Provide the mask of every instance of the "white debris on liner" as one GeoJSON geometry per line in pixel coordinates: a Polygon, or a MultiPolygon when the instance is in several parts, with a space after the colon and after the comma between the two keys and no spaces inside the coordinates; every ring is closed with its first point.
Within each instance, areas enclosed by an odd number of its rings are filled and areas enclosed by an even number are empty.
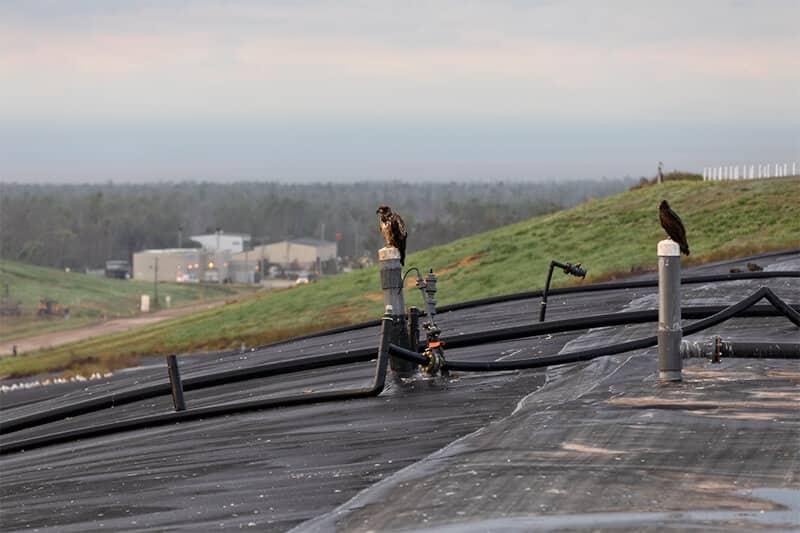
{"type": "Polygon", "coordinates": [[[42,380],[38,380],[16,383],[9,385],[0,385],[0,393],[5,393],[20,390],[25,390],[45,386],[69,383],[92,381],[111,377],[113,373],[108,373],[102,374],[96,372],[87,377],[80,375],[73,376],[69,378],[47,378],[42,380]]]}

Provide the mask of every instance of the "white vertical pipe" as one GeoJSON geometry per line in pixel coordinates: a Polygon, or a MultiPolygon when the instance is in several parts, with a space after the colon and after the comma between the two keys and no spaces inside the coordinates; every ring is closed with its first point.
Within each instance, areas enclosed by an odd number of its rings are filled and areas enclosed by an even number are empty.
{"type": "Polygon", "coordinates": [[[679,245],[670,239],[666,239],[659,242],[657,247],[659,282],[658,296],[659,306],[659,316],[657,336],[658,340],[658,355],[659,381],[682,381],[682,361],[680,351],[680,347],[682,336],[681,317],[680,270],[680,254],[679,245]]]}

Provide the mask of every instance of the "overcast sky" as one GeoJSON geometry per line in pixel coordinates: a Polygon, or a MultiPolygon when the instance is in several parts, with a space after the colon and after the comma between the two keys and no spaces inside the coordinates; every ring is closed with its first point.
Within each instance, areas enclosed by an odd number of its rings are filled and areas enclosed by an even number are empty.
{"type": "Polygon", "coordinates": [[[3,0],[0,4],[0,179],[21,182],[205,180],[504,179],[573,178],[653,174],[659,159],[667,167],[698,171],[710,164],[800,160],[800,1],[481,1],[339,0],[209,1],[3,0]]]}

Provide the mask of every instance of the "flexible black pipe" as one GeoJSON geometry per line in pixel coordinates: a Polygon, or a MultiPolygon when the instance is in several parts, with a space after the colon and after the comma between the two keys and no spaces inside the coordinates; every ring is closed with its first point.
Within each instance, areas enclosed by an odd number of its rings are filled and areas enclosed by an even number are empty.
{"type": "MultiPolygon", "coordinates": [[[[658,310],[652,310],[632,311],[560,320],[501,328],[495,330],[476,332],[443,339],[447,348],[456,348],[486,344],[535,336],[598,327],[604,327],[638,323],[645,323],[658,320],[658,310]]],[[[709,317],[728,308],[721,306],[691,306],[681,308],[681,317],[688,319],[697,319],[709,317]]],[[[740,316],[757,317],[786,315],[785,313],[770,306],[759,306],[753,309],[740,311],[740,316]]],[[[787,306],[789,310],[794,311],[791,307],[787,306]]]]}
{"type": "MultiPolygon", "coordinates": [[[[361,349],[264,364],[221,372],[192,376],[182,379],[184,392],[248,380],[334,366],[368,361],[375,358],[375,348],[361,349]]],[[[0,422],[0,435],[44,424],[50,422],[165,395],[172,393],[168,380],[129,390],[107,394],[78,402],[0,422]]]]}
{"type": "Polygon", "coordinates": [[[758,342],[734,341],[723,341],[721,356],[731,358],[759,358],[782,359],[800,359],[800,343],[780,343],[758,342]]]}
{"type": "Polygon", "coordinates": [[[708,341],[682,341],[680,350],[683,358],[708,358],[715,360],[716,356],[727,358],[754,358],[777,359],[800,359],[800,343],[753,341],[727,341],[715,336],[708,341]]]}
{"type": "MultiPolygon", "coordinates": [[[[642,310],[616,313],[553,321],[472,333],[444,339],[450,349],[582,329],[651,322],[658,319],[658,310],[642,310]]],[[[190,391],[255,379],[333,366],[369,361],[375,357],[375,349],[365,348],[271,363],[213,373],[190,376],[183,379],[183,391],[190,391]]],[[[136,402],[172,393],[168,381],[162,381],[153,384],[108,394],[7,420],[0,421],[0,435],[6,434],[70,417],[136,402]]],[[[726,309],[721,306],[682,307],[682,317],[690,319],[707,317],[726,309]]],[[[781,316],[780,312],[771,306],[759,306],[741,314],[743,316],[781,316]]]]}
{"type": "MultiPolygon", "coordinates": [[[[78,439],[202,418],[207,418],[251,410],[351,399],[378,395],[383,389],[389,352],[417,363],[427,362],[426,357],[390,344],[391,317],[384,317],[374,381],[371,387],[346,391],[337,391],[264,400],[251,400],[234,402],[185,411],[149,416],[20,440],[0,445],[0,455],[78,439]]],[[[534,368],[585,361],[599,357],[654,346],[657,342],[657,337],[653,336],[616,344],[560,355],[513,361],[471,362],[445,361],[442,369],[468,371],[498,371],[534,368]]],[[[786,314],[791,321],[800,327],[800,314],[786,305],[769,288],[763,287],[749,297],[707,318],[698,321],[683,328],[687,335],[716,325],[747,309],[764,297],[786,314]]]]}
{"type": "Polygon", "coordinates": [[[389,344],[392,328],[392,318],[386,315],[382,320],[381,340],[377,352],[377,360],[372,382],[368,387],[346,390],[322,392],[261,400],[249,400],[232,402],[205,407],[142,417],[77,429],[4,443],[0,443],[0,455],[81,439],[95,437],[138,429],[147,428],[249,411],[355,399],[378,396],[384,389],[389,356],[389,344]]]}
{"type": "MultiPolygon", "coordinates": [[[[682,278],[681,284],[694,284],[724,281],[777,278],[800,278],[800,271],[761,271],[736,273],[692,276],[682,278]]],[[[555,288],[549,290],[548,295],[559,295],[614,290],[657,287],[658,283],[657,279],[619,282],[608,282],[584,285],[555,288]]],[[[437,307],[437,314],[466,309],[492,304],[539,298],[543,295],[543,290],[535,290],[483,298],[452,304],[437,307]]],[[[380,320],[371,320],[364,322],[333,328],[253,347],[254,351],[329,335],[360,330],[380,325],[380,320]]],[[[800,252],[800,249],[764,255],[780,255],[791,253],[800,252]]],[[[421,311],[421,316],[425,316],[425,312],[421,311]]]]}
{"type": "Polygon", "coordinates": [[[420,365],[429,365],[429,358],[419,353],[394,344],[390,344],[389,349],[390,355],[394,355],[411,362],[420,365]]]}
{"type": "MultiPolygon", "coordinates": [[[[800,271],[762,271],[758,272],[750,272],[693,276],[689,276],[681,279],[681,285],[753,279],[784,278],[800,278],[800,271]]],[[[658,279],[651,280],[644,280],[602,283],[554,288],[549,291],[549,296],[588,292],[640,288],[658,287],[658,279]]],[[[542,290],[536,290],[484,298],[461,303],[447,305],[437,309],[437,313],[447,312],[491,304],[510,302],[526,299],[534,299],[542,296],[542,290]]]]}
{"type": "MultiPolygon", "coordinates": [[[[603,346],[570,353],[510,361],[490,361],[479,362],[446,360],[442,369],[461,371],[500,371],[537,368],[586,361],[599,357],[656,346],[658,342],[657,336],[651,336],[612,345],[603,346]]],[[[788,306],[767,287],[761,287],[755,293],[711,316],[683,327],[683,334],[689,335],[716,325],[742,312],[763,298],[767,299],[795,324],[800,326],[800,313],[788,306]]],[[[417,362],[419,355],[395,346],[390,346],[390,351],[399,357],[417,362]]],[[[447,347],[453,347],[453,342],[447,342],[447,347]]],[[[427,362],[427,358],[423,358],[423,364],[427,362]]]]}

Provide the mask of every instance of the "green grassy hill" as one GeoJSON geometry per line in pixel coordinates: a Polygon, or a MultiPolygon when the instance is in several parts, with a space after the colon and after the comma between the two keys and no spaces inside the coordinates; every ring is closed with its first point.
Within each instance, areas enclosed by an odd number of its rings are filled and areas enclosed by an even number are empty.
{"type": "MultiPolygon", "coordinates": [[[[22,317],[0,316],[0,341],[77,327],[103,319],[130,316],[137,313],[141,294],[153,295],[153,284],[149,282],[111,279],[9,261],[0,261],[0,291],[7,283],[9,290],[10,302],[22,301],[23,313],[22,317]],[[36,317],[39,302],[44,296],[70,309],[70,319],[36,317]]],[[[179,306],[207,298],[211,299],[236,294],[230,287],[185,285],[174,283],[159,283],[159,298],[163,306],[165,295],[171,296],[171,306],[179,306]]]]}
{"type": "MultiPolygon", "coordinates": [[[[550,259],[582,263],[588,270],[587,283],[619,276],[641,268],[656,267],[656,243],[666,236],[658,223],[658,203],[666,198],[684,221],[692,254],[685,262],[693,264],[773,250],[800,246],[800,178],[727,182],[676,181],[641,188],[601,200],[593,200],[572,209],[537,218],[413,254],[406,259],[406,267],[433,268],[440,277],[438,298],[440,305],[486,296],[542,288],[550,259]]],[[[254,345],[334,326],[378,317],[383,309],[377,266],[286,291],[272,293],[150,327],[145,330],[124,333],[11,360],[0,361],[0,375],[20,375],[49,369],[112,368],[138,354],[159,354],[234,347],[243,342],[254,345]]],[[[423,306],[417,290],[407,291],[406,304],[423,306]]],[[[554,286],[575,281],[564,276],[557,275],[554,286]]]]}

